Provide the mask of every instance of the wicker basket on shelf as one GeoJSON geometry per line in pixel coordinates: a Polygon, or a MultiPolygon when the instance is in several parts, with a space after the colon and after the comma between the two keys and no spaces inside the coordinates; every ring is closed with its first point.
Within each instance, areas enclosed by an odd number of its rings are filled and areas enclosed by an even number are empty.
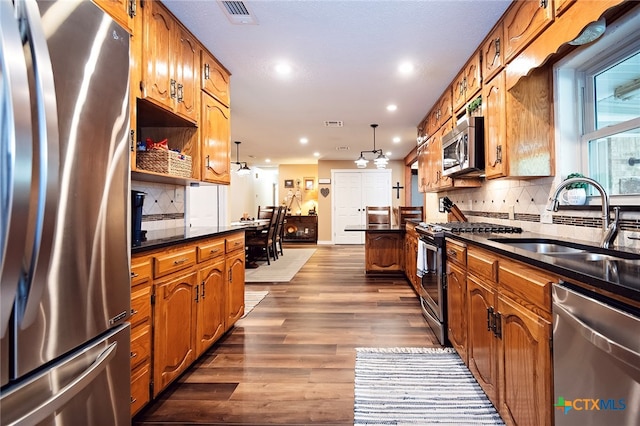
{"type": "Polygon", "coordinates": [[[187,178],[191,178],[192,174],[192,157],[174,151],[157,149],[146,151],[138,151],[136,154],[136,165],[138,169],[159,173],[167,174],[187,178]]]}

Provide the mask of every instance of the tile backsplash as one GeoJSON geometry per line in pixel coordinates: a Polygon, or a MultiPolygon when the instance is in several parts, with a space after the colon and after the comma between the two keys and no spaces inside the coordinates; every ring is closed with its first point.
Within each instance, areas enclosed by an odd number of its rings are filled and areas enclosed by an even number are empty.
{"type": "Polygon", "coordinates": [[[143,206],[142,217],[142,230],[150,231],[174,228],[185,227],[185,187],[177,185],[155,183],[136,181],[131,180],[131,189],[141,191],[146,193],[143,206]]]}
{"type": "MultiPolygon", "coordinates": [[[[556,212],[546,211],[548,200],[558,181],[550,177],[528,180],[520,180],[498,179],[484,182],[481,188],[464,189],[452,191],[447,195],[464,213],[470,221],[482,221],[521,227],[527,231],[591,242],[599,243],[602,236],[602,214],[600,210],[560,210],[556,212]]],[[[635,211],[626,210],[622,207],[620,218],[620,226],[615,245],[640,251],[640,241],[634,238],[640,237],[640,212],[635,205],[635,211]]]]}

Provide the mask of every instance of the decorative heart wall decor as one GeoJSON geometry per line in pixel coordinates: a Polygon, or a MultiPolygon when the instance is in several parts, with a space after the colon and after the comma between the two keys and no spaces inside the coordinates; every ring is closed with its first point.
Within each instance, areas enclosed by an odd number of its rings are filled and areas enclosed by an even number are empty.
{"type": "Polygon", "coordinates": [[[322,196],[326,198],[329,194],[330,192],[329,188],[321,188],[320,191],[322,196]]]}

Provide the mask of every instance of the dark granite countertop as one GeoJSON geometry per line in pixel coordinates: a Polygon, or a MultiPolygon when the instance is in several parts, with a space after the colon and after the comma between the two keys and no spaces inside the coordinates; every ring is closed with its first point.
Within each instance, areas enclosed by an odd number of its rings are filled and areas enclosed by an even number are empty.
{"type": "Polygon", "coordinates": [[[231,233],[244,230],[246,226],[228,226],[195,227],[191,228],[172,228],[163,230],[151,231],[146,233],[147,240],[143,242],[139,246],[131,247],[131,253],[138,253],[155,249],[167,247],[178,244],[210,237],[221,236],[231,233]]]}
{"type": "Polygon", "coordinates": [[[384,232],[388,232],[392,233],[403,232],[405,231],[405,225],[391,225],[379,224],[377,225],[373,224],[370,225],[349,225],[345,226],[345,231],[368,232],[366,231],[384,232]]]}
{"type": "MultiPolygon", "coordinates": [[[[470,243],[511,258],[545,270],[560,276],[568,282],[572,280],[636,301],[640,303],[640,253],[626,250],[621,253],[627,259],[588,261],[571,259],[570,256],[564,257],[552,256],[534,252],[491,240],[498,238],[505,240],[510,239],[541,238],[549,240],[564,241],[561,237],[525,232],[518,234],[466,233],[456,233],[446,232],[445,235],[450,238],[470,243]]],[[[606,253],[606,250],[601,249],[592,243],[571,239],[571,243],[582,244],[592,247],[594,253],[606,253]]]]}

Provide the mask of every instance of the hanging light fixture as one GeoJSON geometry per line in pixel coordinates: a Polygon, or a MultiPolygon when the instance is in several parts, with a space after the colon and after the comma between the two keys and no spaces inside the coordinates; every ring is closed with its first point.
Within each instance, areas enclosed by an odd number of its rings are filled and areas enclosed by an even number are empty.
{"type": "Polygon", "coordinates": [[[239,141],[235,141],[236,147],[236,162],[234,162],[234,164],[238,164],[240,166],[238,170],[236,172],[238,175],[243,176],[247,175],[251,173],[251,169],[248,166],[246,162],[240,162],[239,159],[239,145],[242,143],[239,141]]]}
{"type": "Polygon", "coordinates": [[[369,151],[361,151],[360,156],[355,162],[358,168],[366,168],[369,160],[366,159],[364,155],[366,153],[371,153],[375,155],[374,163],[378,169],[384,169],[388,163],[388,159],[383,153],[382,149],[376,149],[375,142],[375,130],[378,126],[378,124],[372,124],[370,125],[373,129],[373,150],[369,151]]]}

